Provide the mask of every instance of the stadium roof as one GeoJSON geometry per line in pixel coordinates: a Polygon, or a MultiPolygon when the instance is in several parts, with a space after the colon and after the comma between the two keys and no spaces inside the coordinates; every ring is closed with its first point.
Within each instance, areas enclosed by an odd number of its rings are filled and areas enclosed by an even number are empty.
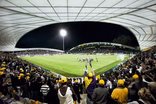
{"type": "Polygon", "coordinates": [[[79,21],[93,21],[113,23],[121,25],[127,28],[134,33],[139,43],[141,49],[147,48],[156,45],[156,0],[1,0],[0,3],[0,50],[3,51],[12,50],[16,50],[15,46],[18,40],[26,33],[34,29],[45,25],[64,22],[79,21]]]}
{"type": "Polygon", "coordinates": [[[33,50],[31,51],[35,50],[39,50],[50,51],[54,52],[63,53],[64,51],[56,49],[44,48],[17,48],[14,50],[10,50],[9,52],[15,51],[14,52],[18,51],[22,52],[20,51],[27,51],[28,50],[30,51],[33,50]]]}

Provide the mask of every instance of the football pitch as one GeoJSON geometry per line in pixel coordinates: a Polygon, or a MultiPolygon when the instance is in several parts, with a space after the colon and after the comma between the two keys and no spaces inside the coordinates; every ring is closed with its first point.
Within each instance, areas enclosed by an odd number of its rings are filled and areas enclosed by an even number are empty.
{"type": "Polygon", "coordinates": [[[123,61],[120,57],[119,59],[119,55],[109,55],[101,54],[95,55],[77,54],[54,54],[56,55],[38,56],[26,56],[20,57],[20,58],[43,68],[47,70],[49,70],[56,73],[63,75],[67,77],[78,77],[83,76],[85,69],[86,61],[80,61],[87,58],[93,59],[92,64],[92,70],[91,68],[88,64],[87,68],[88,66],[88,71],[94,70],[96,75],[100,74],[114,67],[123,61]]]}

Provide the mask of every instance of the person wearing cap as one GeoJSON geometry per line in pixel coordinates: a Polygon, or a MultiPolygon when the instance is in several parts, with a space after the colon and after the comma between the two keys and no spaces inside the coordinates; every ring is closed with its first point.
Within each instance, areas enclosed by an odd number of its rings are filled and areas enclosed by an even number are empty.
{"type": "Polygon", "coordinates": [[[138,79],[140,77],[136,74],[135,74],[131,77],[134,79],[138,79]]]}
{"type": "Polygon", "coordinates": [[[2,67],[1,69],[0,67],[0,71],[4,71],[6,68],[7,67],[2,67]]]}
{"type": "Polygon", "coordinates": [[[87,104],[93,104],[92,100],[92,96],[93,92],[96,87],[96,77],[94,76],[92,72],[88,73],[88,76],[85,77],[84,80],[85,87],[87,95],[87,104]]]}
{"type": "Polygon", "coordinates": [[[58,96],[60,103],[61,104],[74,104],[74,102],[72,96],[73,93],[70,87],[67,86],[67,78],[66,77],[62,77],[61,80],[60,84],[61,83],[60,89],[59,87],[58,92],[58,96]]]}
{"type": "Polygon", "coordinates": [[[138,93],[139,89],[143,86],[142,80],[141,82],[138,74],[134,74],[132,77],[132,81],[128,87],[129,91],[129,101],[135,101],[139,98],[138,93]]]}
{"type": "Polygon", "coordinates": [[[105,82],[105,81],[101,79],[100,81],[99,79],[98,88],[95,88],[92,96],[93,104],[107,104],[109,97],[109,92],[107,88],[104,88],[105,82]]]}
{"type": "Polygon", "coordinates": [[[20,72],[23,73],[24,72],[23,68],[20,68],[20,72]]]}
{"type": "Polygon", "coordinates": [[[75,81],[74,80],[73,89],[76,95],[77,95],[77,100],[79,104],[81,99],[80,94],[80,85],[77,79],[75,81]]]}
{"type": "Polygon", "coordinates": [[[1,66],[4,67],[6,67],[6,62],[2,62],[1,66]]]}
{"type": "Polygon", "coordinates": [[[3,71],[0,71],[0,76],[1,76],[5,73],[3,71]]]}
{"type": "Polygon", "coordinates": [[[117,83],[117,88],[114,89],[111,95],[111,98],[115,101],[120,104],[126,104],[128,99],[128,90],[124,85],[124,80],[123,79],[119,79],[117,83]]]}

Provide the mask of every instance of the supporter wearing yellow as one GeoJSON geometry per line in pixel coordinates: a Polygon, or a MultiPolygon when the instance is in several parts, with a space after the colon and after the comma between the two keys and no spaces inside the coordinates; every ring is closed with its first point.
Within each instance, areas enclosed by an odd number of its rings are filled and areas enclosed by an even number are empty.
{"type": "Polygon", "coordinates": [[[85,88],[87,88],[89,86],[93,79],[92,80],[93,75],[94,74],[90,73],[87,75],[89,76],[84,78],[85,84],[85,88]]]}
{"type": "Polygon", "coordinates": [[[6,67],[6,62],[4,62],[0,65],[3,67],[6,67]]]}
{"type": "Polygon", "coordinates": [[[4,72],[2,71],[0,71],[0,76],[4,74],[4,72]]]}
{"type": "Polygon", "coordinates": [[[119,103],[122,104],[126,104],[128,99],[128,90],[125,86],[124,88],[124,80],[120,79],[119,79],[117,84],[117,88],[114,89],[111,95],[112,99],[113,99],[119,103]]]}
{"type": "Polygon", "coordinates": [[[2,67],[1,69],[0,67],[0,71],[4,71],[6,68],[7,67],[2,67]]]}
{"type": "Polygon", "coordinates": [[[139,78],[140,77],[136,74],[135,73],[132,77],[134,80],[139,78]]]}
{"type": "Polygon", "coordinates": [[[4,70],[7,68],[4,67],[2,68],[0,68],[0,75],[3,75],[4,74],[4,70]]]}
{"type": "Polygon", "coordinates": [[[96,86],[96,79],[93,73],[91,72],[87,74],[89,75],[84,78],[85,86],[87,94],[87,104],[92,104],[92,95],[94,90],[96,86]]]}

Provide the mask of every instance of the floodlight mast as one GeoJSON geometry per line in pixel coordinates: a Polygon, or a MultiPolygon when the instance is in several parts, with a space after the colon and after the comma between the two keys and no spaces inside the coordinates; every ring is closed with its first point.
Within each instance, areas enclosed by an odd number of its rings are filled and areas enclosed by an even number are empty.
{"type": "Polygon", "coordinates": [[[60,32],[60,34],[63,39],[63,50],[64,52],[64,47],[65,47],[64,43],[64,39],[66,35],[67,37],[67,31],[65,29],[61,29],[60,32]]]}

